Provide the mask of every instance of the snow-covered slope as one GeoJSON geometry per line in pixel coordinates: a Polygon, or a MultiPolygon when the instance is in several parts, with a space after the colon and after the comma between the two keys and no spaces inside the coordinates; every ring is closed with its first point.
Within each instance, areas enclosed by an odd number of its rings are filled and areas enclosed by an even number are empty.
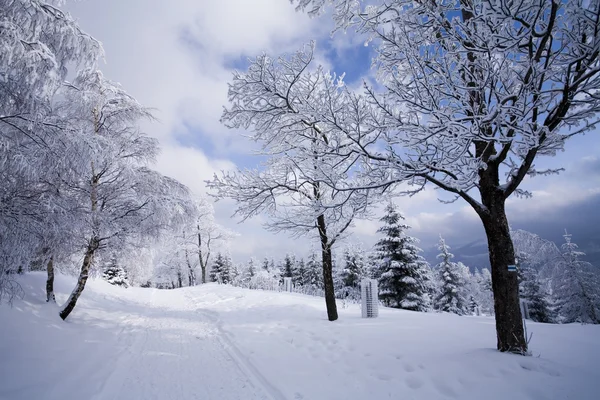
{"type": "MultiPolygon", "coordinates": [[[[600,326],[528,324],[534,357],[524,357],[499,353],[494,350],[494,324],[491,318],[418,313],[383,309],[377,319],[362,319],[357,305],[340,310],[340,321],[327,322],[322,299],[293,294],[253,291],[212,284],[169,291],[134,288],[124,289],[111,286],[102,281],[91,281],[69,321],[59,320],[57,307],[44,303],[44,274],[28,274],[21,281],[27,296],[12,307],[0,305],[0,399],[273,399],[306,400],[333,399],[535,399],[597,399],[600,392],[600,326]]],[[[58,302],[64,301],[74,284],[73,278],[58,276],[56,284],[58,302]]]]}

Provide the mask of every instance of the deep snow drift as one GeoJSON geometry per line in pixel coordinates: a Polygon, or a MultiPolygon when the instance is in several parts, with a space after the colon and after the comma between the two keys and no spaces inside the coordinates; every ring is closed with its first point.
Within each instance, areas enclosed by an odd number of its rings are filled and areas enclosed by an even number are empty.
{"type": "MultiPolygon", "coordinates": [[[[600,326],[528,324],[533,358],[498,353],[494,349],[495,332],[493,319],[382,309],[378,319],[362,319],[357,304],[340,310],[340,321],[327,322],[323,299],[294,294],[254,291],[213,284],[175,290],[164,290],[114,287],[102,281],[90,281],[75,310],[67,322],[59,320],[58,307],[44,303],[44,274],[32,273],[20,279],[27,295],[12,306],[0,305],[0,399],[273,399],[306,400],[333,399],[535,399],[597,399],[600,394],[600,326]]],[[[56,284],[57,302],[63,302],[74,285],[73,278],[58,276],[56,284]]]]}

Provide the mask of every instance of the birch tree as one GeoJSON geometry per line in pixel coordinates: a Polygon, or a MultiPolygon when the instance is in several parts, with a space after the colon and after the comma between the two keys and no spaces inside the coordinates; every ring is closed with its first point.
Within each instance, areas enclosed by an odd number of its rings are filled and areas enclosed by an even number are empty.
{"type": "Polygon", "coordinates": [[[73,234],[77,234],[85,251],[78,280],[75,288],[60,311],[61,318],[66,319],[73,309],[84,288],[92,266],[99,251],[115,253],[142,237],[157,238],[163,228],[169,227],[180,215],[185,215],[188,192],[184,186],[147,168],[158,152],[157,142],[139,131],[137,124],[141,118],[150,118],[148,111],[117,85],[104,78],[100,72],[95,70],[85,70],[80,72],[67,93],[63,104],[65,116],[69,117],[72,127],[81,138],[81,146],[73,151],[79,157],[73,160],[72,168],[82,174],[79,178],[65,183],[72,199],[82,206],[78,230],[73,234]]]}
{"type": "MultiPolygon", "coordinates": [[[[19,288],[11,278],[14,270],[27,264],[47,245],[43,243],[44,231],[49,232],[43,221],[47,212],[53,212],[52,201],[47,196],[50,190],[47,184],[48,179],[61,165],[61,157],[64,153],[64,127],[66,122],[56,115],[52,106],[57,92],[62,88],[69,66],[85,68],[94,65],[103,52],[100,44],[90,36],[81,31],[73,19],[49,2],[34,0],[0,0],[0,106],[0,213],[0,300],[12,298],[19,288]]],[[[49,300],[53,297],[50,290],[49,300]]]]}
{"type": "Polygon", "coordinates": [[[379,82],[378,88],[366,84],[362,96],[346,91],[346,108],[332,108],[319,116],[319,127],[340,130],[355,144],[347,153],[360,154],[364,157],[363,175],[369,186],[386,188],[400,182],[411,184],[409,193],[416,193],[431,184],[453,196],[443,201],[462,199],[473,208],[483,223],[487,237],[492,273],[498,350],[525,354],[527,350],[519,306],[517,276],[506,267],[516,263],[504,202],[512,195],[531,196],[521,185],[526,177],[555,173],[558,169],[540,170],[535,167],[536,159],[562,151],[568,139],[591,130],[598,125],[600,74],[599,48],[600,40],[600,2],[596,0],[535,1],[483,0],[424,1],[394,0],[382,3],[356,0],[291,0],[298,8],[317,16],[330,4],[337,29],[355,28],[368,42],[376,44],[376,57],[373,63],[379,82]],[[363,115],[359,124],[346,123],[349,116],[363,115]],[[357,110],[357,103],[366,109],[357,110]]]}

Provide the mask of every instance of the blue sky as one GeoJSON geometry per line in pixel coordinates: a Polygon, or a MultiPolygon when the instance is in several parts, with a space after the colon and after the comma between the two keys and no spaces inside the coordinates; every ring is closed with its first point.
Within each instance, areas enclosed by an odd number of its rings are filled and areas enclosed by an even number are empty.
{"type": "MultiPolygon", "coordinates": [[[[182,181],[199,195],[205,194],[204,181],[218,171],[257,166],[261,159],[251,154],[254,145],[241,136],[241,132],[225,128],[218,121],[227,99],[227,84],[234,69],[244,70],[247,58],[265,52],[273,56],[292,52],[313,39],[317,41],[317,60],[338,73],[346,72],[346,83],[357,87],[364,76],[371,73],[372,46],[364,47],[362,39],[351,33],[339,33],[330,38],[331,23],[326,18],[313,20],[295,10],[288,0],[226,0],[214,1],[178,0],[163,2],[152,0],[85,0],[68,2],[66,7],[85,30],[103,43],[106,53],[106,61],[102,68],[106,76],[118,82],[143,104],[155,108],[159,122],[142,127],[151,135],[160,140],[163,150],[156,166],[161,172],[182,181]]],[[[561,176],[541,177],[525,184],[535,192],[532,200],[511,200],[508,206],[510,223],[515,227],[529,229],[545,237],[558,240],[564,228],[568,228],[582,247],[600,255],[599,212],[595,211],[600,204],[600,142],[597,135],[591,133],[568,144],[567,151],[551,158],[539,159],[539,168],[566,166],[567,172],[561,176]]],[[[401,198],[397,201],[413,228],[412,234],[422,239],[422,248],[431,249],[440,233],[447,237],[447,242],[455,248],[484,240],[481,224],[464,203],[443,205],[436,200],[437,191],[430,189],[412,198],[401,198]]],[[[252,255],[261,258],[267,255],[282,257],[286,252],[302,254],[318,244],[310,239],[293,241],[282,234],[274,235],[262,229],[263,216],[241,224],[229,218],[234,206],[226,201],[215,204],[218,222],[241,233],[229,246],[234,259],[243,261],[252,255]]],[[[359,221],[349,242],[361,242],[367,249],[376,239],[377,221],[359,221]]]]}

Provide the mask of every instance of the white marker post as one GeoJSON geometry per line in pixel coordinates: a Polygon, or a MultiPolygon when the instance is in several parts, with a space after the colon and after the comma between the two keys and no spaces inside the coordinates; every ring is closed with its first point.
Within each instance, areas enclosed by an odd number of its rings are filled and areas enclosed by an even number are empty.
{"type": "Polygon", "coordinates": [[[292,292],[292,278],[290,277],[284,277],[284,291],[288,292],[292,292]]]}
{"type": "Polygon", "coordinates": [[[377,280],[371,279],[363,279],[361,282],[361,300],[362,318],[376,318],[378,315],[378,285],[377,280]]]}

